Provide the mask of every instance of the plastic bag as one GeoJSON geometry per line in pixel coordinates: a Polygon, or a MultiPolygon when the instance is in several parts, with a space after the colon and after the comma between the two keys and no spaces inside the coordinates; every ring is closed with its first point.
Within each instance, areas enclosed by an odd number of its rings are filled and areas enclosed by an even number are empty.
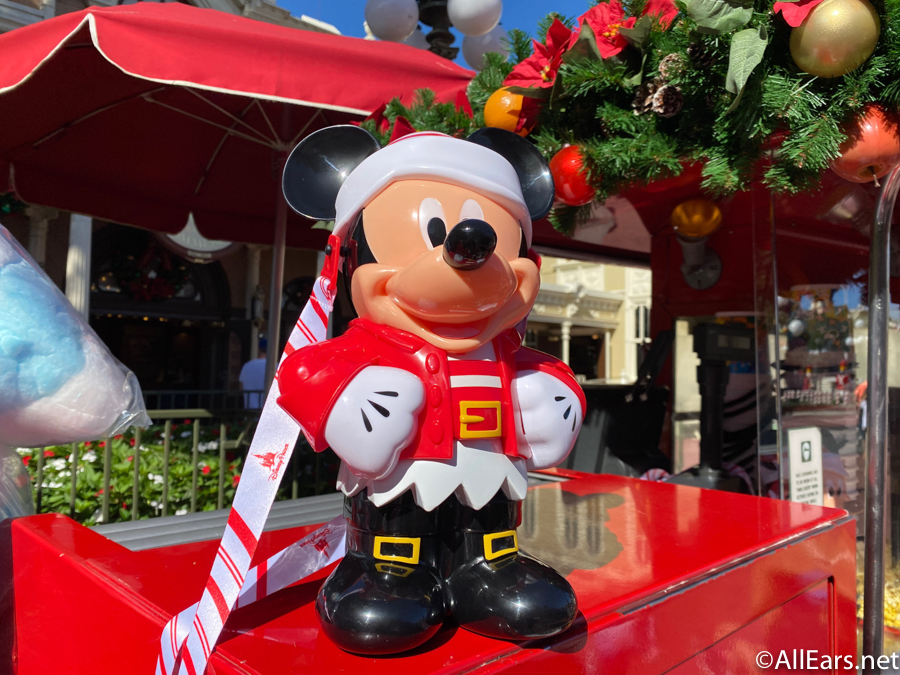
{"type": "Polygon", "coordinates": [[[12,517],[34,515],[34,508],[32,499],[30,478],[21,458],[15,450],[0,443],[0,521],[12,517]]]}
{"type": "Polygon", "coordinates": [[[92,440],[121,433],[130,426],[150,425],[136,377],[118,361],[50,279],[9,232],[0,225],[0,442],[15,447],[33,447],[92,440]]]}

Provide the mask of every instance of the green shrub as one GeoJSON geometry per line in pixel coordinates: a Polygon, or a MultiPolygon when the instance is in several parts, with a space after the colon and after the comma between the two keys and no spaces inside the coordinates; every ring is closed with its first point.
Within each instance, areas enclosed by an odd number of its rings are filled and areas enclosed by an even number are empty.
{"type": "MultiPolygon", "coordinates": [[[[106,440],[78,444],[77,479],[74,512],[70,509],[72,470],[72,445],[17,449],[31,476],[37,513],[63,513],[88,526],[102,523],[103,483],[106,440]],[[43,458],[42,477],[40,489],[37,482],[41,454],[43,458]]],[[[278,499],[307,496],[333,490],[338,464],[332,452],[316,455],[301,437],[278,495],[278,499]]],[[[156,424],[140,433],[138,519],[162,516],[164,449],[164,425],[156,424]]],[[[133,429],[109,440],[110,460],[109,522],[127,521],[132,519],[136,439],[133,429]]],[[[191,511],[193,420],[173,421],[169,462],[167,515],[180,515],[191,511]]],[[[199,432],[196,511],[209,511],[217,508],[220,464],[218,424],[201,424],[199,432]]],[[[225,507],[232,503],[256,420],[232,422],[226,425],[226,437],[233,442],[242,431],[246,431],[241,447],[226,452],[224,498],[225,507]]]]}

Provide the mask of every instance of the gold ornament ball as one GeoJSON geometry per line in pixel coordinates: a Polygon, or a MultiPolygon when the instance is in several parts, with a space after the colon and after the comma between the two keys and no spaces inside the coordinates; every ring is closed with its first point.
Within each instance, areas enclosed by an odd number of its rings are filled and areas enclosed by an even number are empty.
{"type": "Polygon", "coordinates": [[[815,7],[801,24],[792,30],[790,41],[791,54],[798,67],[809,74],[825,78],[839,77],[862,65],[874,52],[880,33],[880,21],[877,13],[868,0],[826,0],[815,7]]]}

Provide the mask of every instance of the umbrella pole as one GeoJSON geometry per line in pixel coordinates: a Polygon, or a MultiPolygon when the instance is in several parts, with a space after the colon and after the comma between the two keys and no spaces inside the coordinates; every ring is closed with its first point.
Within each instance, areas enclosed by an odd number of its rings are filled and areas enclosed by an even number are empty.
{"type": "Polygon", "coordinates": [[[884,621],[885,533],[886,501],[885,486],[888,428],[887,392],[888,328],[890,301],[889,276],[889,241],[892,216],[900,182],[900,167],[894,169],[884,182],[878,201],[871,235],[868,303],[869,307],[867,412],[868,426],[867,441],[866,495],[863,641],[862,654],[872,657],[873,665],[884,651],[883,625],[884,621]]]}
{"type": "MultiPolygon", "coordinates": [[[[266,355],[265,388],[267,392],[274,378],[280,353],[281,302],[286,243],[287,207],[279,179],[278,184],[274,244],[272,251],[271,276],[269,299],[267,340],[268,344],[266,355]]],[[[283,166],[287,156],[285,152],[280,158],[279,166],[283,166]]]]}

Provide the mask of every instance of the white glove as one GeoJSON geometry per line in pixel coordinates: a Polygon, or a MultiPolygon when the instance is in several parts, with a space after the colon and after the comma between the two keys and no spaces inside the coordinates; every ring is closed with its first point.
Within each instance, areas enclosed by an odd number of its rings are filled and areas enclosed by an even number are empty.
{"type": "Polygon", "coordinates": [[[417,430],[417,418],[424,405],[424,386],[417,376],[402,369],[379,366],[369,366],[362,370],[346,387],[334,405],[326,423],[324,437],[328,444],[356,475],[372,479],[384,477],[394,468],[401,452],[413,439],[417,430]]]}
{"type": "Polygon", "coordinates": [[[527,465],[529,470],[552,467],[564,460],[573,447],[583,421],[581,403],[573,391],[559,378],[541,371],[528,370],[517,373],[513,380],[513,387],[521,417],[522,426],[517,425],[517,443],[521,454],[528,458],[527,465]]]}

